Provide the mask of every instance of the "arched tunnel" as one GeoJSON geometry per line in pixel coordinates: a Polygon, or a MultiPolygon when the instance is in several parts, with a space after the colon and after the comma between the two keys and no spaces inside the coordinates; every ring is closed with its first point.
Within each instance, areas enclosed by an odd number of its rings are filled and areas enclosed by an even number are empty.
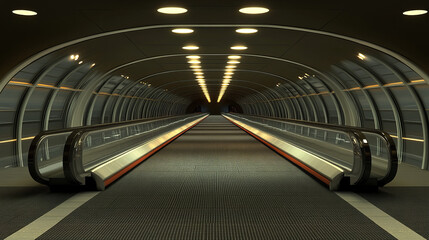
{"type": "MultiPolygon", "coordinates": [[[[0,58],[0,166],[3,178],[14,179],[18,182],[28,178],[29,186],[6,182],[1,188],[5,203],[17,209],[24,208],[8,195],[13,187],[46,190],[39,183],[59,185],[54,189],[68,189],[58,177],[34,181],[30,179],[27,168],[42,165],[37,143],[52,155],[54,139],[43,142],[44,134],[69,134],[81,129],[86,129],[73,136],[93,134],[84,131],[102,131],[103,141],[109,141],[105,134],[116,132],[109,138],[116,139],[125,132],[118,127],[150,122],[151,126],[142,131],[135,125],[132,130],[153,137],[159,128],[187,123],[186,130],[153,149],[165,147],[86,204],[99,198],[98,205],[108,198],[98,197],[121,186],[121,182],[133,174],[163,174],[161,170],[150,170],[153,163],[169,151],[185,165],[196,161],[191,170],[217,165],[209,171],[219,186],[225,178],[235,179],[238,175],[247,185],[241,189],[253,189],[259,187],[270,189],[275,184],[277,162],[241,162],[254,156],[263,159],[271,155],[292,161],[302,173],[320,188],[325,181],[338,183],[330,189],[338,190],[349,183],[365,183],[370,192],[358,190],[353,196],[377,208],[397,222],[408,235],[391,230],[346,200],[350,196],[339,193],[329,200],[328,209],[338,206],[361,221],[369,239],[387,239],[391,238],[416,239],[429,237],[428,195],[429,179],[428,167],[429,155],[429,61],[427,38],[429,4],[424,1],[393,2],[381,1],[361,1],[357,3],[306,1],[226,1],[204,2],[191,0],[167,2],[151,1],[130,2],[108,1],[39,2],[23,0],[2,3],[1,13],[3,33],[0,58]],[[354,154],[350,163],[340,157],[335,160],[328,159],[332,149],[356,141],[360,143],[360,150],[348,147],[348,154],[354,154]],[[323,172],[326,166],[314,165],[306,154],[316,154],[316,158],[341,170],[342,181],[323,172]],[[236,130],[255,144],[260,141],[279,154],[251,146],[241,148],[236,130]],[[392,171],[376,184],[376,162],[380,158],[387,158],[386,168],[392,171]],[[270,169],[257,180],[241,173],[252,166],[270,169]],[[197,150],[174,149],[177,144],[191,136],[202,138],[191,141],[197,150]],[[369,167],[356,177],[354,168],[364,168],[365,161],[355,162],[369,154],[369,167]],[[308,147],[302,154],[290,149],[305,141],[308,147]],[[403,213],[400,208],[422,213],[414,218],[403,213]],[[238,169],[235,175],[228,170],[233,164],[238,169]],[[222,158],[231,160],[220,163],[212,162],[222,158]],[[371,137],[375,134],[380,135],[372,144],[371,137]],[[420,10],[416,13],[408,14],[407,10],[420,10]],[[31,10],[20,14],[17,9],[31,10]],[[231,146],[237,146],[236,152],[232,153],[231,146]],[[386,148],[380,147],[386,140],[386,148]],[[422,225],[415,223],[418,218],[422,225]]],[[[321,234],[319,225],[311,222],[309,232],[303,227],[310,221],[322,221],[320,216],[304,214],[292,230],[277,229],[269,236],[264,217],[270,218],[274,216],[259,211],[278,209],[282,220],[287,215],[272,197],[278,193],[255,194],[250,190],[244,196],[260,195],[259,201],[247,202],[246,213],[260,216],[253,221],[237,212],[214,217],[212,209],[242,209],[234,200],[220,201],[217,207],[195,206],[167,208],[171,211],[186,208],[196,215],[174,212],[184,219],[182,225],[168,218],[155,218],[161,221],[172,221],[184,231],[170,230],[160,222],[147,222],[152,228],[129,229],[106,217],[116,231],[129,234],[126,238],[169,239],[183,238],[214,239],[235,237],[254,239],[297,239],[312,239],[319,234],[322,239],[359,238],[359,234],[341,223],[356,221],[333,214],[338,225],[321,234]],[[198,215],[206,223],[198,224],[188,219],[198,215]],[[263,198],[272,204],[272,208],[263,206],[263,198]],[[195,210],[210,208],[206,215],[195,210]],[[218,222],[210,223],[210,217],[218,218],[218,222]],[[231,229],[223,233],[220,226],[231,229]]],[[[88,229],[97,225],[91,219],[81,232],[70,230],[80,217],[72,212],[57,225],[33,237],[56,239],[65,230],[71,240],[92,238],[115,239],[120,236],[110,232],[95,236],[88,229]]],[[[20,239],[22,228],[71,197],[48,191],[43,199],[53,195],[56,200],[14,227],[6,227],[0,238],[20,239]]],[[[64,152],[63,167],[69,164],[70,151],[83,151],[72,156],[84,162],[91,156],[85,152],[98,136],[94,132],[92,137],[81,141],[87,144],[64,152]]],[[[197,181],[210,189],[210,173],[205,177],[205,169],[194,179],[183,170],[181,180],[176,176],[168,176],[179,181],[197,181]]],[[[197,200],[206,204],[222,195],[214,190],[197,200]]],[[[311,199],[312,189],[300,185],[297,192],[311,199]]],[[[328,198],[330,191],[323,187],[315,191],[328,198]]],[[[89,165],[94,169],[109,161],[105,159],[89,165]]],[[[88,169],[84,165],[85,171],[80,177],[90,183],[88,169]]],[[[284,193],[284,201],[303,201],[284,193]]],[[[314,208],[320,198],[309,206],[298,207],[303,211],[314,208]]],[[[70,136],[60,147],[61,152],[70,145],[70,136]]],[[[137,208],[127,208],[130,217],[137,208]]],[[[162,217],[162,211],[149,213],[162,217]]],[[[61,170],[69,181],[67,170],[61,170]]],[[[121,176],[127,167],[120,167],[121,176]]],[[[125,147],[129,142],[116,143],[125,147]]],[[[48,170],[36,172],[42,176],[48,170]]],[[[106,149],[117,149],[109,145],[106,149]]]]}

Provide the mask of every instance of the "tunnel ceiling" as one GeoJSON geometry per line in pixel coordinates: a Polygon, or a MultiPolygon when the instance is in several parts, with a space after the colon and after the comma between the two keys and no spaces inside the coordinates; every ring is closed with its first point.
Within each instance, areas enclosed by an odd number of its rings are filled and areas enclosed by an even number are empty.
{"type": "Polygon", "coordinates": [[[82,61],[95,63],[98,72],[129,76],[131,80],[144,82],[192,100],[200,100],[203,95],[187,62],[186,55],[199,55],[209,93],[214,102],[218,95],[228,56],[239,54],[241,58],[226,94],[228,98],[233,99],[270,88],[287,81],[295,81],[304,74],[317,75],[330,69],[332,65],[348,59],[355,59],[358,53],[377,55],[378,51],[362,44],[332,36],[307,31],[317,30],[328,34],[332,33],[371,43],[394,51],[410,60],[428,73],[427,35],[428,15],[409,17],[402,15],[403,11],[413,9],[429,9],[428,1],[363,1],[346,3],[342,1],[250,1],[217,1],[209,2],[185,1],[142,1],[129,3],[116,1],[73,1],[60,4],[56,1],[18,1],[2,3],[1,12],[2,28],[5,33],[2,39],[0,61],[0,72],[2,76],[25,60],[47,49],[78,39],[119,30],[123,32],[95,38],[60,48],[55,52],[57,56],[79,54],[82,61]],[[178,6],[188,8],[188,13],[177,15],[158,14],[157,9],[165,6],[178,6]],[[239,13],[239,9],[247,6],[261,6],[269,8],[270,12],[259,15],[248,15],[239,13]],[[17,16],[10,12],[15,9],[30,9],[38,12],[36,17],[17,16]],[[234,31],[241,26],[255,27],[259,31],[254,34],[239,34],[234,31]],[[187,26],[195,31],[190,34],[175,34],[170,31],[178,26],[187,26]],[[248,46],[246,51],[231,50],[230,47],[237,44],[248,46]],[[187,44],[196,44],[200,49],[192,51],[181,49],[187,44]]]}

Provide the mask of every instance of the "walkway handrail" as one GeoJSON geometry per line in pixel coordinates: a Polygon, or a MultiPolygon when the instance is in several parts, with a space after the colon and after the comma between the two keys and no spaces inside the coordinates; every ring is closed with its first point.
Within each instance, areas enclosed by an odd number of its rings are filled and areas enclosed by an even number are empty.
{"type": "MultiPolygon", "coordinates": [[[[73,139],[78,139],[77,137],[87,132],[100,130],[105,129],[112,129],[120,127],[130,126],[145,123],[149,123],[159,121],[172,121],[192,116],[196,116],[199,114],[187,114],[189,115],[169,116],[171,117],[142,119],[122,122],[77,127],[55,130],[43,131],[38,134],[31,142],[29,151],[28,156],[28,167],[30,174],[34,180],[42,184],[48,185],[50,181],[53,180],[48,177],[43,175],[40,170],[39,162],[37,158],[38,151],[39,151],[44,140],[50,137],[60,136],[64,139],[64,143],[59,143],[64,145],[64,149],[61,149],[61,162],[64,162],[64,158],[71,153],[70,149],[71,145],[66,144],[74,144],[73,139]]],[[[69,178],[72,182],[73,176],[71,179],[68,172],[67,175],[63,172],[64,177],[69,178]]],[[[65,164],[71,164],[68,160],[65,164]]]]}
{"type": "Polygon", "coordinates": [[[378,179],[377,180],[377,185],[382,186],[393,180],[396,174],[398,161],[397,158],[395,145],[393,140],[389,134],[383,131],[379,130],[347,126],[341,126],[330,124],[302,121],[303,120],[282,119],[250,115],[246,115],[234,113],[229,115],[237,117],[260,124],[266,124],[269,122],[275,122],[280,124],[285,123],[289,123],[306,127],[310,127],[318,129],[326,129],[340,131],[346,133],[351,137],[354,148],[354,161],[351,175],[358,174],[360,181],[355,181],[355,184],[361,184],[365,182],[369,179],[373,163],[370,147],[367,139],[364,133],[366,132],[374,134],[380,137],[384,142],[387,148],[388,155],[387,170],[384,176],[378,179]],[[357,169],[363,173],[356,173],[356,167],[360,167],[357,169]]]}
{"type": "Polygon", "coordinates": [[[342,125],[337,125],[324,123],[305,121],[301,120],[289,119],[284,119],[267,117],[257,116],[252,116],[262,119],[269,119],[274,121],[294,123],[311,126],[343,129],[347,129],[359,131],[363,133],[367,132],[372,133],[377,135],[384,140],[387,149],[388,159],[387,165],[387,170],[386,175],[377,181],[379,186],[383,186],[393,180],[396,175],[398,167],[398,163],[397,152],[394,140],[388,133],[382,130],[365,128],[352,126],[342,125]]]}
{"type": "Polygon", "coordinates": [[[163,127],[169,126],[171,124],[177,124],[184,121],[191,121],[191,119],[196,119],[202,116],[202,114],[189,114],[191,115],[181,116],[165,119],[160,119],[129,124],[125,124],[120,126],[109,126],[93,129],[82,129],[74,131],[71,133],[67,140],[64,151],[64,156],[63,160],[65,177],[69,183],[81,185],[85,183],[85,177],[89,176],[85,170],[82,157],[82,151],[84,139],[89,133],[99,132],[105,130],[115,130],[119,128],[129,127],[141,124],[145,124],[156,123],[163,127]]]}

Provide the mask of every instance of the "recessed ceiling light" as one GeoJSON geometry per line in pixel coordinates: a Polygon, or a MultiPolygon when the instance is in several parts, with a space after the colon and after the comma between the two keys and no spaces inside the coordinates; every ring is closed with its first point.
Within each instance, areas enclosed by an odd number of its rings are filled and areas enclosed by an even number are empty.
{"type": "Polygon", "coordinates": [[[37,15],[37,12],[29,10],[13,10],[12,12],[17,15],[26,16],[33,16],[37,15]]]}
{"type": "Polygon", "coordinates": [[[364,54],[360,53],[358,54],[358,58],[362,60],[366,59],[366,56],[364,54]]]}
{"type": "Polygon", "coordinates": [[[70,59],[73,60],[77,61],[79,59],[79,55],[70,55],[70,59]]]}
{"type": "Polygon", "coordinates": [[[241,62],[234,60],[230,60],[232,61],[229,61],[226,63],[231,64],[237,64],[241,62]]]}
{"type": "Polygon", "coordinates": [[[187,50],[197,50],[200,48],[197,46],[193,45],[190,45],[182,47],[182,49],[187,50]]]}
{"type": "Polygon", "coordinates": [[[227,65],[229,66],[224,67],[228,69],[229,68],[236,68],[236,66],[232,65],[227,65]]]}
{"type": "Polygon", "coordinates": [[[225,72],[225,75],[233,75],[235,73],[231,72],[225,72]]]}
{"type": "Polygon", "coordinates": [[[232,78],[232,76],[224,76],[225,79],[232,78]]]}
{"type": "Polygon", "coordinates": [[[188,62],[188,63],[193,64],[198,64],[202,63],[198,60],[191,60],[189,61],[188,62]]]}
{"type": "Polygon", "coordinates": [[[239,10],[241,13],[248,14],[261,14],[269,12],[269,9],[268,8],[260,7],[245,7],[247,8],[242,8],[239,10]]]}
{"type": "Polygon", "coordinates": [[[97,64],[93,63],[91,66],[91,68],[95,66],[97,64]]]}
{"type": "Polygon", "coordinates": [[[185,28],[175,28],[177,29],[172,29],[172,32],[175,33],[182,34],[186,34],[193,33],[194,31],[193,29],[185,28]]]}
{"type": "Polygon", "coordinates": [[[162,8],[159,8],[157,11],[161,13],[168,14],[182,14],[187,12],[188,10],[184,8],[178,7],[166,7],[162,8]]]}
{"type": "Polygon", "coordinates": [[[246,46],[238,45],[236,46],[232,46],[231,49],[234,50],[245,50],[248,48],[246,46]]]}
{"type": "Polygon", "coordinates": [[[258,30],[253,28],[239,28],[241,29],[236,29],[236,32],[239,33],[246,34],[250,34],[258,32],[258,30]]]}
{"type": "Polygon", "coordinates": [[[241,59],[241,56],[235,55],[232,55],[228,56],[228,59],[241,59]]]}
{"type": "Polygon", "coordinates": [[[77,64],[82,64],[84,62],[82,61],[81,61],[77,64]]]}
{"type": "Polygon", "coordinates": [[[196,78],[201,79],[205,78],[203,77],[205,76],[196,76],[196,78]]]}
{"type": "Polygon", "coordinates": [[[201,72],[194,72],[195,75],[203,75],[205,73],[201,72]]]}
{"type": "Polygon", "coordinates": [[[201,68],[201,66],[197,65],[191,65],[190,68],[201,68]]]}
{"type": "Polygon", "coordinates": [[[427,10],[410,10],[403,12],[403,15],[410,16],[415,16],[422,15],[427,13],[427,10]]]}
{"type": "Polygon", "coordinates": [[[188,55],[190,56],[186,56],[186,58],[191,59],[200,59],[200,56],[194,55],[188,55]]]}

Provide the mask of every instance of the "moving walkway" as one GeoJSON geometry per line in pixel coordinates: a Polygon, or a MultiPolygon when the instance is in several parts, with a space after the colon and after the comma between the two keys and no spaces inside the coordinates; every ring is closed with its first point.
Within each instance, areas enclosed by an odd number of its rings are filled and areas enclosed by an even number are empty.
{"type": "MultiPolygon", "coordinates": [[[[53,187],[72,186],[85,186],[102,190],[107,186],[164,146],[197,124],[209,115],[200,113],[159,119],[144,120],[43,132],[36,136],[31,145],[29,153],[29,170],[32,176],[36,181],[53,187]]],[[[370,186],[376,187],[385,185],[393,179],[396,173],[398,164],[394,142],[390,136],[383,131],[294,120],[276,119],[230,113],[222,115],[227,119],[306,171],[328,185],[332,191],[351,186],[363,187],[370,186]]]]}

